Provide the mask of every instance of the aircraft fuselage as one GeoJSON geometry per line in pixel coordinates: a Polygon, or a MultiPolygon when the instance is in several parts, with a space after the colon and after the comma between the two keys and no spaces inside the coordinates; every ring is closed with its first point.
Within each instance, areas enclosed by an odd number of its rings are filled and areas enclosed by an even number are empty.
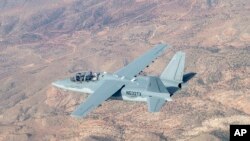
{"type": "Polygon", "coordinates": [[[127,79],[123,77],[120,77],[116,75],[107,73],[102,73],[97,81],[92,81],[74,82],[69,79],[61,80],[53,83],[53,85],[54,85],[65,90],[67,90],[84,93],[91,94],[104,82],[103,79],[108,80],[117,80],[122,81],[126,84],[122,88],[110,97],[110,99],[120,100],[137,101],[147,101],[147,98],[150,92],[147,89],[150,84],[150,76],[139,76],[131,80],[127,79]]]}

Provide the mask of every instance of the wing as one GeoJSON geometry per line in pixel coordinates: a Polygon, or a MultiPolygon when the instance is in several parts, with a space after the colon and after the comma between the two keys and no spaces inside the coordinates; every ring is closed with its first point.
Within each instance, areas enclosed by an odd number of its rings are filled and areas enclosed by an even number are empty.
{"type": "Polygon", "coordinates": [[[165,103],[165,100],[161,98],[153,97],[148,97],[147,99],[148,107],[148,111],[151,112],[159,112],[161,108],[165,103]]]}
{"type": "Polygon", "coordinates": [[[71,116],[76,117],[83,117],[85,116],[91,111],[99,105],[106,100],[116,92],[124,86],[124,83],[120,82],[121,81],[111,80],[105,80],[102,85],[92,94],[88,97],[84,103],[80,104],[76,110],[71,114],[71,116]]]}
{"type": "Polygon", "coordinates": [[[143,55],[138,58],[132,62],[128,64],[128,65],[114,73],[120,76],[124,76],[130,79],[132,79],[134,77],[141,71],[145,68],[155,59],[162,54],[163,51],[169,46],[162,44],[158,44],[152,49],[147,52],[143,55]]]}

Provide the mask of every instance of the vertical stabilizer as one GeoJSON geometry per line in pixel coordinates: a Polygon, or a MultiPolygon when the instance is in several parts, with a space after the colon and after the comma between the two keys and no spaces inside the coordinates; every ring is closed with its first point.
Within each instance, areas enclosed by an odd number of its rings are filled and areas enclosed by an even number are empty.
{"type": "Polygon", "coordinates": [[[164,82],[164,80],[168,80],[180,83],[183,81],[183,76],[185,61],[185,53],[183,52],[177,52],[171,60],[169,64],[167,66],[162,73],[160,77],[162,81],[163,80],[164,82]]]}

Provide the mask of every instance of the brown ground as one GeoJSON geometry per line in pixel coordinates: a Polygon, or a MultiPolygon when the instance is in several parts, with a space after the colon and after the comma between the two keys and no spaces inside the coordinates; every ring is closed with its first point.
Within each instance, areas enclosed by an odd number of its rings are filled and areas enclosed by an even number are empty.
{"type": "Polygon", "coordinates": [[[229,140],[229,124],[250,124],[250,60],[250,2],[245,0],[230,0],[226,1],[218,0],[176,0],[156,1],[134,0],[87,0],[83,2],[70,0],[42,1],[13,0],[0,2],[0,116],[0,140],[52,140],[182,140],[229,140]],[[167,43],[173,46],[145,72],[158,76],[175,52],[181,50],[187,53],[186,71],[198,73],[195,78],[191,80],[187,88],[173,96],[174,101],[166,104],[159,113],[147,113],[147,104],[121,101],[110,101],[106,102],[84,119],[75,119],[69,116],[74,109],[87,96],[77,93],[67,92],[53,88],[51,82],[69,76],[78,71],[82,70],[105,71],[112,72],[121,67],[124,59],[132,60],[154,45],[160,42],[167,43]]]}

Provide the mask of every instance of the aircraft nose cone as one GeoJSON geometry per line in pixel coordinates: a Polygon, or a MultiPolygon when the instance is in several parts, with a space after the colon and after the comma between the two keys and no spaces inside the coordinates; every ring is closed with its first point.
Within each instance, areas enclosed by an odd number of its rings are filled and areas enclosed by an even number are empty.
{"type": "Polygon", "coordinates": [[[53,81],[52,85],[59,88],[65,88],[66,85],[65,80],[59,80],[54,82],[53,81]]]}
{"type": "Polygon", "coordinates": [[[53,86],[57,86],[58,85],[58,81],[52,83],[53,86]]]}
{"type": "Polygon", "coordinates": [[[61,85],[60,81],[55,81],[57,82],[53,82],[52,85],[57,87],[61,87],[61,85]]]}

